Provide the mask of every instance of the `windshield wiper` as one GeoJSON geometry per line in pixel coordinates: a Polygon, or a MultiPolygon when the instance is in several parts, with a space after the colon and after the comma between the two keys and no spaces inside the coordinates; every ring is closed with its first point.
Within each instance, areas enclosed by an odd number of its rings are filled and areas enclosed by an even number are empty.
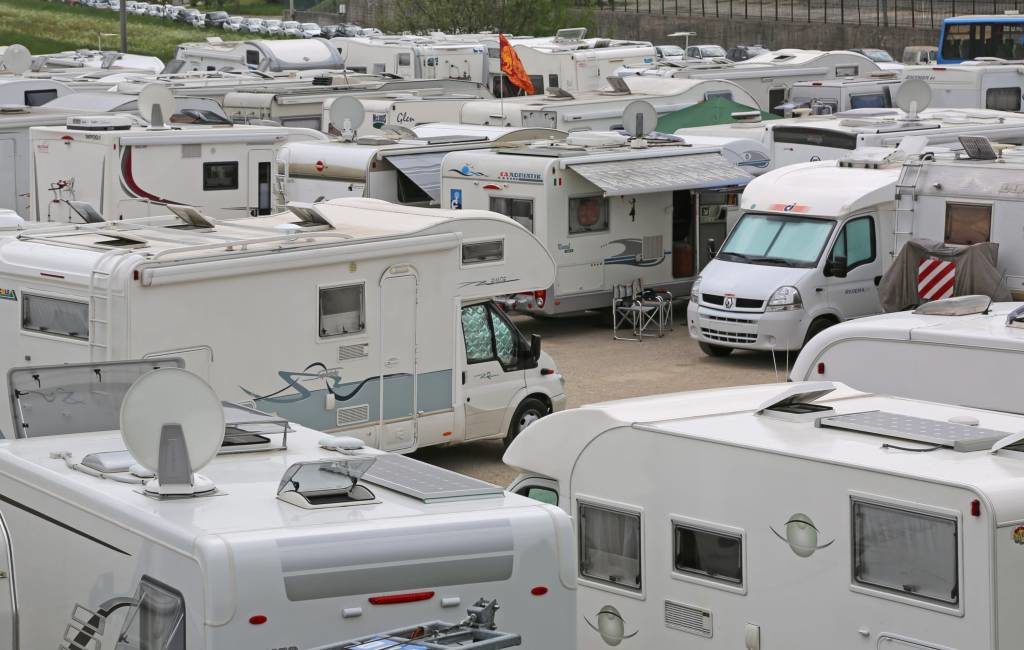
{"type": "Polygon", "coordinates": [[[724,258],[728,255],[728,258],[734,258],[743,261],[747,261],[751,259],[751,256],[745,254],[734,252],[725,251],[721,251],[715,256],[720,258],[724,258]]]}
{"type": "Polygon", "coordinates": [[[762,256],[758,256],[756,257],[748,257],[752,262],[791,267],[795,264],[790,260],[778,257],[762,256]]]}

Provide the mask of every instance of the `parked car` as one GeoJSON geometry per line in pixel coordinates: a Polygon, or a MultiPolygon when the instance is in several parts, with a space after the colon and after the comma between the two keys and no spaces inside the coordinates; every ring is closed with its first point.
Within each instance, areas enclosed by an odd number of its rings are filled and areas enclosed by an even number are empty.
{"type": "Polygon", "coordinates": [[[660,45],[655,47],[658,60],[661,61],[680,62],[685,59],[685,51],[682,47],[675,45],[660,45]]]}
{"type": "Polygon", "coordinates": [[[222,28],[227,31],[234,32],[239,32],[241,29],[243,17],[239,16],[231,16],[222,24],[222,28]]]}
{"type": "Polygon", "coordinates": [[[340,37],[345,36],[343,26],[339,24],[322,25],[321,27],[322,37],[329,39],[338,36],[340,37]]]}
{"type": "Polygon", "coordinates": [[[261,33],[271,36],[277,36],[281,35],[281,26],[283,21],[279,19],[266,19],[261,29],[261,33]]]}
{"type": "Polygon", "coordinates": [[[206,13],[206,26],[210,28],[221,28],[225,22],[229,19],[229,14],[225,11],[215,11],[206,13]]]}
{"type": "Polygon", "coordinates": [[[304,38],[313,38],[322,36],[322,31],[320,27],[317,23],[302,23],[299,28],[299,35],[304,38]]]}
{"type": "Polygon", "coordinates": [[[881,49],[873,48],[851,48],[850,51],[861,54],[878,63],[894,63],[895,61],[889,52],[881,49]]]}
{"type": "Polygon", "coordinates": [[[205,28],[205,13],[198,13],[193,19],[191,23],[195,28],[205,28]]]}
{"type": "Polygon", "coordinates": [[[284,21],[281,26],[281,30],[284,35],[290,37],[303,37],[300,23],[296,21],[284,21]]]}
{"type": "Polygon", "coordinates": [[[146,15],[150,6],[149,3],[139,2],[140,3],[135,3],[132,9],[132,13],[136,15],[146,15]]]}
{"type": "Polygon", "coordinates": [[[110,0],[107,6],[107,8],[113,11],[120,11],[120,0],[110,0]]]}
{"type": "Polygon", "coordinates": [[[928,46],[915,45],[905,47],[903,51],[902,62],[906,65],[930,65],[937,63],[937,56],[938,48],[935,46],[928,46]]]}
{"type": "Polygon", "coordinates": [[[164,6],[159,4],[150,4],[147,10],[147,16],[162,18],[164,14],[164,6]]]}
{"type": "Polygon", "coordinates": [[[262,32],[262,27],[264,23],[264,19],[254,17],[247,20],[246,25],[246,30],[250,33],[257,33],[257,34],[262,32]]]}
{"type": "Polygon", "coordinates": [[[726,58],[732,61],[743,61],[768,52],[768,49],[761,45],[752,45],[748,46],[738,45],[731,48],[727,51],[726,58]]]}
{"type": "Polygon", "coordinates": [[[727,58],[727,53],[723,46],[711,44],[690,46],[686,48],[685,53],[687,57],[698,59],[704,59],[727,58]]]}
{"type": "Polygon", "coordinates": [[[171,20],[175,20],[178,13],[184,9],[183,7],[175,5],[165,4],[163,18],[171,20]]]}
{"type": "Polygon", "coordinates": [[[177,22],[193,25],[197,19],[201,14],[198,9],[190,8],[186,8],[179,12],[176,17],[177,22]]]}

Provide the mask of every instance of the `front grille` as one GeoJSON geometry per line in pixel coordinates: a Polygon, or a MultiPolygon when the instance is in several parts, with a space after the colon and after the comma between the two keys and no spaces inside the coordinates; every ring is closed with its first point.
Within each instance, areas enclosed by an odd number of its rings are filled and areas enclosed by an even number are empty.
{"type": "Polygon", "coordinates": [[[702,316],[703,319],[723,322],[736,323],[750,325],[756,325],[756,321],[750,319],[738,317],[723,316],[707,314],[702,316]]]}
{"type": "Polygon", "coordinates": [[[710,340],[726,343],[742,343],[751,344],[756,343],[757,337],[756,333],[731,332],[702,327],[701,332],[704,337],[710,340]]]}
{"type": "MultiPolygon", "coordinates": [[[[741,309],[761,309],[763,305],[763,301],[758,299],[740,298],[735,298],[735,307],[741,309]]],[[[708,304],[719,305],[724,305],[725,296],[721,295],[702,293],[701,296],[702,301],[708,304]]]]}

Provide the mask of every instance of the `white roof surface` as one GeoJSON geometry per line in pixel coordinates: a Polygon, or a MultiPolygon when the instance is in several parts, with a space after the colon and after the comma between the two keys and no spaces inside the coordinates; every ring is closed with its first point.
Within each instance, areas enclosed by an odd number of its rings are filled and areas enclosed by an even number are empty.
{"type": "Polygon", "coordinates": [[[743,192],[741,203],[742,209],[775,212],[789,212],[800,215],[837,217],[895,199],[895,184],[902,169],[901,165],[897,165],[876,169],[839,167],[838,161],[821,161],[791,165],[765,173],[751,181],[743,192]]]}
{"type": "MultiPolygon", "coordinates": [[[[604,432],[619,427],[632,427],[662,434],[703,440],[836,465],[856,467],[928,482],[964,486],[988,497],[1000,522],[1024,519],[1024,452],[1008,451],[992,454],[987,451],[960,452],[945,448],[927,453],[900,452],[881,448],[883,441],[921,447],[925,445],[845,430],[817,428],[812,420],[796,423],[755,414],[757,409],[774,397],[801,385],[789,383],[705,390],[602,403],[553,414],[524,430],[503,457],[507,464],[557,479],[567,485],[571,472],[584,448],[604,432]]],[[[978,418],[980,427],[1013,433],[1024,431],[1024,416],[862,393],[836,383],[838,389],[815,402],[835,407],[839,415],[876,410],[921,418],[945,421],[952,417],[968,415],[978,418]]]]}

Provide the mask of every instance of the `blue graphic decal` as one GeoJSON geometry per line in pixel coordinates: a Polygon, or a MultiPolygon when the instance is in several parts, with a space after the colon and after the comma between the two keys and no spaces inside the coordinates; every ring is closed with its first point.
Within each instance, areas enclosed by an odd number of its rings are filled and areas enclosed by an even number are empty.
{"type": "Polygon", "coordinates": [[[448,170],[458,174],[464,177],[477,177],[484,176],[483,172],[479,172],[472,169],[468,164],[464,164],[461,168],[455,168],[448,170]]]}
{"type": "Polygon", "coordinates": [[[659,259],[655,260],[642,260],[642,239],[619,239],[606,243],[602,247],[616,244],[621,245],[623,249],[621,253],[604,258],[604,264],[609,264],[628,265],[642,267],[651,267],[659,265],[665,260],[667,256],[671,255],[671,251],[665,251],[659,259]]]}

